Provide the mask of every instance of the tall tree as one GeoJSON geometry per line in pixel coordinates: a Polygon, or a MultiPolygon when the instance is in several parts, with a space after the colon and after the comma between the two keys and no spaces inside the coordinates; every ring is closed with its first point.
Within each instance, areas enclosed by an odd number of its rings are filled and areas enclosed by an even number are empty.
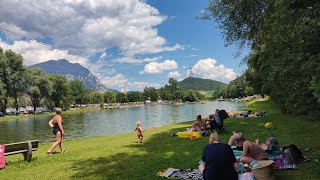
{"type": "Polygon", "coordinates": [[[6,85],[6,84],[3,82],[7,80],[7,77],[6,77],[8,73],[5,71],[7,71],[6,64],[6,57],[4,55],[3,50],[0,46],[0,110],[4,113],[6,113],[6,110],[8,101],[6,85]]]}
{"type": "Polygon", "coordinates": [[[131,102],[140,102],[144,101],[143,93],[141,92],[131,92],[127,94],[128,98],[128,101],[131,102]]]}
{"type": "MultiPolygon", "coordinates": [[[[14,106],[18,112],[19,106],[18,98],[24,93],[25,90],[24,85],[25,78],[24,80],[24,74],[25,68],[23,64],[23,58],[22,56],[17,54],[10,50],[7,50],[4,54],[2,53],[1,63],[2,69],[2,82],[4,83],[6,91],[8,95],[14,98],[14,106]]],[[[5,104],[7,104],[7,100],[5,98],[5,104]]]]}
{"type": "Polygon", "coordinates": [[[36,112],[36,107],[39,107],[42,99],[47,98],[47,99],[51,96],[52,90],[52,83],[47,76],[46,77],[44,73],[41,69],[33,68],[31,69],[27,69],[25,75],[27,83],[27,92],[30,97],[32,103],[33,109],[34,107],[34,112],[36,112]]]}
{"type": "Polygon", "coordinates": [[[84,101],[83,100],[85,93],[85,87],[82,81],[78,80],[73,80],[69,82],[70,87],[72,96],[73,98],[73,102],[77,104],[82,104],[84,101]]]}
{"type": "Polygon", "coordinates": [[[185,101],[193,102],[198,101],[198,98],[194,90],[188,90],[185,97],[185,101]]]}
{"type": "Polygon", "coordinates": [[[248,0],[241,1],[224,0],[210,1],[209,10],[205,18],[214,18],[223,30],[223,34],[228,44],[235,43],[251,45],[251,51],[249,55],[245,60],[248,64],[249,68],[246,74],[248,81],[257,92],[265,93],[269,94],[274,101],[279,104],[282,110],[291,113],[307,115],[310,117],[317,117],[320,113],[320,105],[319,101],[320,97],[320,64],[319,60],[320,52],[319,46],[320,38],[320,1],[314,0],[307,1],[295,0],[264,0],[260,1],[248,0]]]}
{"type": "Polygon", "coordinates": [[[128,99],[127,94],[123,93],[117,93],[116,96],[116,102],[121,103],[127,103],[128,101],[128,99]]]}
{"type": "Polygon", "coordinates": [[[91,102],[89,103],[94,104],[98,104],[102,105],[104,102],[104,98],[102,94],[98,92],[94,92],[96,91],[90,93],[90,100],[91,102]]]}
{"type": "Polygon", "coordinates": [[[159,97],[159,94],[157,90],[153,87],[145,87],[144,89],[144,93],[145,99],[149,99],[154,102],[155,101],[157,101],[159,97]]]}
{"type": "Polygon", "coordinates": [[[103,93],[104,101],[106,103],[115,103],[117,99],[116,97],[116,93],[112,92],[114,91],[108,90],[103,93]]]}
{"type": "Polygon", "coordinates": [[[65,76],[59,75],[49,74],[48,76],[49,78],[53,83],[51,99],[55,107],[61,107],[65,109],[67,109],[72,102],[72,96],[70,86],[67,82],[67,80],[65,76]]]}

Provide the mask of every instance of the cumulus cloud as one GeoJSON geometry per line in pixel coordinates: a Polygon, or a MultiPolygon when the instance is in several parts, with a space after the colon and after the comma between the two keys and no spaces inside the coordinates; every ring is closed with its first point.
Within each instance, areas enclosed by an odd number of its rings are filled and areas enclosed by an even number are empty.
{"type": "Polygon", "coordinates": [[[140,74],[152,74],[161,73],[166,70],[173,70],[178,68],[176,61],[172,60],[165,60],[164,62],[160,63],[156,62],[152,62],[145,65],[143,71],[140,71],[140,74]]]}
{"type": "Polygon", "coordinates": [[[128,79],[122,74],[118,74],[112,77],[105,77],[101,79],[101,81],[107,88],[114,89],[120,89],[121,93],[122,91],[123,93],[125,88],[127,92],[128,91],[132,90],[135,91],[144,91],[142,90],[146,87],[151,87],[160,88],[161,86],[161,85],[157,83],[143,82],[128,82],[128,79]]]}
{"type": "Polygon", "coordinates": [[[113,61],[113,62],[124,63],[133,63],[135,64],[146,63],[160,60],[163,57],[161,56],[156,56],[158,57],[146,58],[142,58],[128,57],[124,57],[118,58],[114,60],[113,61]]]}
{"type": "Polygon", "coordinates": [[[71,54],[67,51],[60,50],[48,47],[34,40],[30,41],[14,41],[11,45],[6,43],[0,39],[0,45],[5,51],[10,49],[16,53],[22,55],[24,59],[23,64],[28,66],[49,60],[54,60],[65,59],[72,63],[78,63],[90,70],[91,73],[100,78],[106,75],[111,75],[117,71],[111,66],[113,65],[105,63],[105,61],[107,54],[105,53],[102,54],[99,59],[96,63],[91,63],[89,59],[85,57],[81,56],[76,56],[71,54]]]}
{"type": "Polygon", "coordinates": [[[15,53],[20,54],[24,57],[24,63],[27,67],[28,66],[39,63],[44,61],[51,60],[65,59],[72,63],[78,63],[88,68],[89,62],[87,58],[80,56],[71,55],[68,51],[64,51],[56,49],[52,49],[43,45],[40,44],[36,41],[14,41],[14,43],[10,45],[2,41],[0,41],[0,48],[1,46],[4,50],[8,50],[10,49],[15,52],[15,53]]]}
{"type": "Polygon", "coordinates": [[[179,79],[181,76],[180,72],[178,71],[173,71],[168,73],[168,77],[171,78],[179,79]]]}
{"type": "MultiPolygon", "coordinates": [[[[4,0],[2,3],[6,6],[0,6],[0,26],[15,32],[25,37],[34,38],[42,38],[47,37],[51,38],[56,48],[60,49],[64,49],[73,54],[88,56],[103,52],[106,49],[113,47],[118,48],[123,56],[131,57],[137,54],[145,54],[156,53],[166,51],[173,51],[184,48],[178,44],[169,45],[165,38],[158,35],[157,25],[161,24],[167,17],[160,14],[157,9],[149,5],[145,1],[137,0],[115,1],[96,0],[92,1],[82,0],[67,0],[63,1],[37,0],[32,1],[4,0]]],[[[14,40],[18,37],[8,36],[10,39],[14,40]]]]}
{"type": "Polygon", "coordinates": [[[142,91],[143,91],[145,87],[149,87],[160,88],[161,86],[161,85],[157,83],[143,82],[129,82],[128,84],[128,88],[133,90],[142,91]]]}
{"type": "Polygon", "coordinates": [[[107,76],[103,78],[102,77],[100,81],[108,88],[112,88],[110,89],[116,88],[114,89],[119,89],[123,88],[123,87],[128,81],[128,79],[122,74],[118,74],[112,77],[109,77],[107,76]]]}
{"type": "MultiPolygon", "coordinates": [[[[218,62],[214,59],[209,58],[205,59],[202,59],[197,62],[192,68],[192,73],[198,77],[202,78],[209,79],[217,80],[225,82],[229,82],[237,77],[237,75],[234,71],[234,70],[230,68],[226,68],[223,64],[217,65],[216,63],[218,62]]],[[[188,72],[190,75],[190,70],[188,72]]]]}

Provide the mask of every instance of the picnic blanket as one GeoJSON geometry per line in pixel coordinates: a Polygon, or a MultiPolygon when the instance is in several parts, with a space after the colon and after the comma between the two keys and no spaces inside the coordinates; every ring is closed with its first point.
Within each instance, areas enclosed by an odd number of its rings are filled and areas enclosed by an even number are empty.
{"type": "Polygon", "coordinates": [[[201,174],[199,173],[198,169],[180,169],[168,168],[167,170],[162,172],[158,173],[159,176],[165,177],[173,179],[182,179],[199,180],[203,180],[203,178],[201,174]]]}
{"type": "Polygon", "coordinates": [[[283,155],[284,154],[279,154],[281,155],[273,156],[268,156],[268,157],[269,160],[273,160],[274,162],[274,169],[297,169],[297,164],[288,164],[283,155]]]}
{"type": "MultiPolygon", "coordinates": [[[[161,172],[158,173],[159,176],[166,177],[172,179],[180,179],[197,180],[203,180],[203,178],[201,174],[199,173],[198,169],[179,169],[169,168],[165,171],[161,172]]],[[[246,172],[248,173],[239,174],[238,177],[239,180],[254,180],[254,177],[251,172],[246,172]]]]}
{"type": "Polygon", "coordinates": [[[5,163],[5,155],[4,157],[5,149],[5,145],[1,144],[3,145],[0,145],[0,170],[5,168],[6,164],[5,163]]]}

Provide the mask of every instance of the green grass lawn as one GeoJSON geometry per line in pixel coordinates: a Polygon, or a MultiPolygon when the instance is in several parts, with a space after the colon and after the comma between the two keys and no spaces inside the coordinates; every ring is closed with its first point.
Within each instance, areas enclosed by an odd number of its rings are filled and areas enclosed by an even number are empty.
{"type": "MultiPolygon", "coordinates": [[[[191,123],[185,123],[170,125],[155,129],[151,129],[144,132],[145,138],[143,144],[136,144],[136,133],[110,136],[89,138],[85,138],[64,142],[67,152],[63,154],[58,153],[51,156],[47,155],[46,151],[51,144],[40,144],[38,151],[34,152],[33,159],[30,163],[24,162],[22,155],[6,156],[7,164],[6,170],[0,170],[0,175],[1,179],[113,179],[131,179],[143,179],[147,180],[154,179],[166,179],[156,176],[157,172],[171,167],[178,168],[197,168],[198,162],[201,158],[203,148],[208,141],[208,137],[198,140],[189,141],[175,137],[169,135],[179,131],[183,131],[186,127],[190,127],[191,123]]],[[[247,139],[254,141],[259,135],[261,139],[271,136],[275,136],[283,147],[292,143],[299,146],[303,149],[308,148],[313,151],[305,154],[312,160],[298,164],[298,170],[286,170],[276,171],[276,174],[279,179],[320,179],[320,163],[318,163],[312,158],[320,156],[319,122],[309,122],[297,117],[281,114],[274,105],[268,102],[255,102],[248,107],[258,112],[264,110],[268,113],[266,118],[246,118],[240,119],[230,118],[225,121],[225,127],[227,131],[221,135],[223,142],[227,141],[233,130],[240,131],[245,135],[247,139]],[[269,130],[264,128],[264,124],[270,120],[274,125],[274,128],[269,130]]]]}

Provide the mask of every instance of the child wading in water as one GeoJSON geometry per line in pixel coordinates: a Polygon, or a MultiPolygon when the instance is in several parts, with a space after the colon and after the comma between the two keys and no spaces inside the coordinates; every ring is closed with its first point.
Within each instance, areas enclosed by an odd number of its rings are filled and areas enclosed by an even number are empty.
{"type": "Polygon", "coordinates": [[[137,131],[138,141],[137,143],[142,143],[143,137],[142,131],[142,127],[140,126],[142,126],[141,121],[139,121],[136,123],[136,127],[134,131],[137,131]]]}

